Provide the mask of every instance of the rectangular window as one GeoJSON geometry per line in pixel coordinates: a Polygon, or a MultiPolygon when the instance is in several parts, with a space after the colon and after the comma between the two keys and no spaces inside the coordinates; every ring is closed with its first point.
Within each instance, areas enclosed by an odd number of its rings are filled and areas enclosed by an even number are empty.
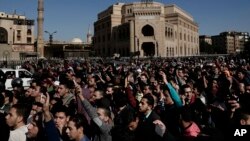
{"type": "Polygon", "coordinates": [[[27,37],[27,43],[31,43],[31,39],[32,41],[31,37],[27,37]]]}
{"type": "Polygon", "coordinates": [[[21,41],[21,36],[17,36],[17,41],[21,41]]]}
{"type": "Polygon", "coordinates": [[[28,29],[27,31],[27,35],[31,35],[31,29],[28,29]]]}
{"type": "Polygon", "coordinates": [[[111,37],[111,33],[108,33],[108,41],[110,41],[111,37]]]}
{"type": "Polygon", "coordinates": [[[21,36],[21,30],[17,30],[17,36],[21,36]]]}

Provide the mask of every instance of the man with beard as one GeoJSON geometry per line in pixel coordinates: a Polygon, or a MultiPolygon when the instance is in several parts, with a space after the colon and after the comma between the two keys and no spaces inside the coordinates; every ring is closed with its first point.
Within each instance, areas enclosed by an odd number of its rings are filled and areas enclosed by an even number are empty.
{"type": "Polygon", "coordinates": [[[110,109],[110,100],[104,96],[104,92],[101,90],[96,90],[92,96],[89,101],[92,105],[92,106],[97,107],[103,107],[109,109],[110,109]]]}
{"type": "Polygon", "coordinates": [[[10,134],[9,141],[26,141],[26,134],[28,130],[26,125],[27,119],[29,115],[29,111],[27,107],[25,105],[21,104],[16,104],[12,106],[9,112],[5,118],[8,125],[12,130],[11,129],[10,134]]]}
{"type": "MultiPolygon", "coordinates": [[[[6,124],[5,117],[5,113],[0,112],[0,126],[1,140],[4,141],[8,141],[10,132],[8,125],[6,124]]],[[[2,107],[4,102],[4,97],[1,93],[0,95],[0,107],[2,107]]]]}
{"type": "Polygon", "coordinates": [[[60,141],[60,139],[59,134],[55,125],[55,123],[49,109],[50,105],[49,106],[50,100],[50,98],[48,93],[46,93],[46,96],[45,101],[43,104],[43,112],[39,112],[32,116],[32,118],[31,122],[27,125],[28,131],[26,134],[27,138],[27,141],[60,141]]]}
{"type": "Polygon", "coordinates": [[[154,99],[152,95],[150,94],[145,94],[139,104],[139,111],[141,115],[140,116],[138,125],[135,136],[136,136],[136,140],[145,141],[150,141],[154,140],[157,141],[162,140],[163,137],[165,133],[166,129],[165,125],[161,122],[159,115],[153,110],[154,106],[154,99]]]}

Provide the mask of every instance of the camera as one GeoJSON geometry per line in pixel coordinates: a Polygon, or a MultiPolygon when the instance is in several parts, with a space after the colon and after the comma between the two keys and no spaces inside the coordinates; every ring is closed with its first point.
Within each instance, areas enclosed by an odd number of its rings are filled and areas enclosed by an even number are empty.
{"type": "Polygon", "coordinates": [[[235,101],[239,102],[239,98],[236,94],[234,90],[230,90],[230,92],[231,93],[227,94],[226,98],[227,102],[229,100],[237,100],[235,101]]]}
{"type": "Polygon", "coordinates": [[[238,102],[239,101],[239,97],[235,95],[227,95],[227,100],[236,100],[238,102]]]}

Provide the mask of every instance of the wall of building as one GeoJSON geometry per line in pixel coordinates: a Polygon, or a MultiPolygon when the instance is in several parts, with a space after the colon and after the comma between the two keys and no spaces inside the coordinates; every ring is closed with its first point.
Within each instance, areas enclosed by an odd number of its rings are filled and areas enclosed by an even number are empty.
{"type": "Polygon", "coordinates": [[[26,17],[21,15],[13,14],[7,14],[3,12],[0,12],[0,27],[2,30],[6,30],[7,32],[8,41],[5,43],[0,43],[1,50],[0,53],[4,51],[8,51],[10,53],[11,59],[20,59],[20,53],[34,53],[34,40],[35,42],[34,33],[34,21],[32,20],[26,19],[26,17]]]}
{"type": "Polygon", "coordinates": [[[220,49],[223,52],[219,52],[222,53],[233,54],[243,52],[244,50],[244,44],[248,41],[249,37],[249,34],[246,32],[237,32],[234,31],[230,32],[223,32],[218,35],[212,36],[212,45],[220,49]]]}
{"type": "Polygon", "coordinates": [[[193,20],[192,16],[177,6],[175,5],[168,5],[166,6],[160,3],[156,2],[151,3],[147,4],[138,2],[126,4],[116,4],[111,6],[99,14],[98,15],[98,19],[95,23],[95,27],[94,40],[94,47],[98,55],[102,56],[112,56],[113,53],[118,53],[122,56],[128,56],[135,52],[140,52],[140,57],[143,57],[149,55],[165,57],[176,56],[190,56],[199,54],[199,39],[198,26],[193,20]],[[119,40],[119,36],[123,25],[130,25],[125,31],[129,31],[129,36],[124,40],[119,40]],[[148,36],[143,35],[143,29],[145,26],[149,26],[149,29],[153,28],[153,34],[148,36]],[[107,27],[100,26],[107,22],[111,22],[111,26],[107,28],[107,27]],[[101,40],[101,38],[109,38],[109,34],[111,37],[110,40],[101,40]],[[108,35],[103,32],[105,30],[109,33],[108,35]]]}

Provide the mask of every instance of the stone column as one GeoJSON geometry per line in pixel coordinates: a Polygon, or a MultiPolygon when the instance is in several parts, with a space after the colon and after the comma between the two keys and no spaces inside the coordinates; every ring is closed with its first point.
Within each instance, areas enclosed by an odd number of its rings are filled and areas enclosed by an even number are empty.
{"type": "Polygon", "coordinates": [[[38,30],[37,33],[37,54],[38,52],[40,57],[44,57],[44,45],[43,34],[43,30],[44,14],[44,4],[43,0],[38,0],[38,11],[37,26],[38,26],[37,29],[38,30]]]}
{"type": "Polygon", "coordinates": [[[135,52],[135,37],[134,26],[134,22],[132,21],[130,21],[130,53],[135,52]]]}

